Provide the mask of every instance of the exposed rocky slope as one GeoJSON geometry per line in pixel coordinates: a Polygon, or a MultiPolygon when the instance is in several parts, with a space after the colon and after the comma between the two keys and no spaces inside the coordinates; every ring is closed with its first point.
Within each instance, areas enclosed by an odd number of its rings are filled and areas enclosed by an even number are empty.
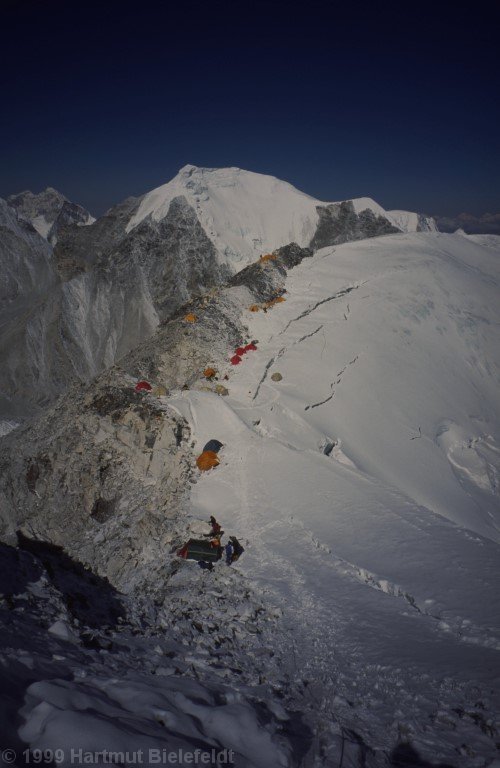
{"type": "Polygon", "coordinates": [[[282,289],[286,271],[312,252],[291,245],[278,251],[276,260],[252,265],[234,278],[228,287],[209,293],[182,308],[176,317],[162,324],[155,334],[90,384],[76,385],[34,421],[3,439],[0,490],[2,537],[11,542],[19,528],[27,535],[61,545],[72,556],[122,589],[153,580],[182,523],[177,520],[189,485],[191,466],[189,432],[183,419],[163,403],[161,395],[135,393],[134,383],[144,376],[163,391],[184,386],[207,388],[202,372],[209,363],[221,370],[228,369],[228,352],[246,337],[240,318],[241,309],[253,302],[271,298],[282,289]],[[183,318],[187,311],[194,313],[199,322],[187,324],[183,318]]]}
{"type": "Polygon", "coordinates": [[[316,231],[309,245],[315,250],[331,245],[337,245],[343,243],[386,234],[392,234],[402,231],[392,224],[387,218],[368,209],[363,210],[358,214],[352,201],[317,207],[319,218],[316,231]]]}

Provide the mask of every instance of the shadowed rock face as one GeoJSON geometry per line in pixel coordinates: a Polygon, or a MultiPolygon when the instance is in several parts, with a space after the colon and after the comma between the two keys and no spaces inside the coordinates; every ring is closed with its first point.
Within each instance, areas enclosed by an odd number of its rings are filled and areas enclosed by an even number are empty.
{"type": "Polygon", "coordinates": [[[324,206],[316,206],[319,218],[316,232],[310,244],[310,248],[314,250],[343,243],[388,234],[397,233],[401,231],[393,225],[389,220],[382,216],[378,216],[369,209],[356,213],[352,200],[339,203],[324,206]]]}
{"type": "Polygon", "coordinates": [[[136,211],[140,203],[141,198],[129,198],[118,205],[114,206],[92,224],[86,227],[75,226],[66,228],[54,248],[54,263],[59,272],[62,281],[67,281],[79,273],[91,269],[94,264],[119,245],[126,236],[125,228],[131,215],[136,211]]]}
{"type": "Polygon", "coordinates": [[[97,374],[151,335],[157,326],[193,295],[221,282],[228,277],[228,268],[219,266],[215,249],[202,228],[194,211],[183,197],[173,199],[166,218],[159,222],[145,220],[127,236],[125,226],[139,201],[132,199],[110,210],[102,219],[87,227],[71,227],[65,231],[55,248],[52,260],[49,245],[27,224],[17,221],[11,208],[4,206],[10,216],[2,241],[5,261],[11,264],[10,252],[15,250],[17,261],[5,289],[14,301],[19,291],[27,293],[26,305],[15,301],[15,310],[0,330],[3,366],[0,372],[0,391],[7,395],[2,409],[5,416],[24,415],[47,403],[77,379],[84,381],[97,374]],[[40,262],[43,269],[30,293],[27,287],[35,265],[40,262]]]}

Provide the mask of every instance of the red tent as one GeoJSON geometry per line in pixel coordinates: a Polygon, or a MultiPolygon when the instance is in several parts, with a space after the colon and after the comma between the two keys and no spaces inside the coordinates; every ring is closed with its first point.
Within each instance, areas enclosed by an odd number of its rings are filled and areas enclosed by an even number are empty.
{"type": "Polygon", "coordinates": [[[252,350],[253,351],[257,350],[257,349],[256,345],[252,342],[245,346],[245,352],[252,350]]]}
{"type": "Polygon", "coordinates": [[[151,391],[152,387],[150,383],[144,380],[142,380],[137,383],[135,387],[135,391],[139,392],[140,391],[151,391]]]}
{"type": "Polygon", "coordinates": [[[239,347],[235,350],[235,354],[241,357],[243,355],[247,352],[246,347],[239,347]]]}
{"type": "Polygon", "coordinates": [[[239,355],[235,354],[234,356],[230,358],[230,361],[232,365],[237,365],[241,362],[241,358],[239,355]]]}

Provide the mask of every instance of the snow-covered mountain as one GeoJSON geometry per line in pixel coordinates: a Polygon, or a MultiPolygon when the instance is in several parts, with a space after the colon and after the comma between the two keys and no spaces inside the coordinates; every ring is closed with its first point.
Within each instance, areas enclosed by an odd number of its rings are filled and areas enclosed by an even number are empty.
{"type": "MultiPolygon", "coordinates": [[[[271,176],[249,172],[238,168],[210,169],[187,165],[169,182],[145,195],[137,211],[131,218],[127,227],[128,232],[145,220],[160,221],[167,215],[172,199],[182,195],[194,210],[204,230],[213,243],[221,259],[234,271],[264,254],[292,242],[304,247],[309,246],[317,235],[322,218],[321,213],[342,203],[325,203],[301,192],[288,183],[271,176]]],[[[354,219],[364,212],[378,226],[377,233],[396,231],[394,220],[371,198],[362,198],[343,202],[351,204],[354,219]]],[[[335,235],[341,241],[354,238],[340,220],[335,235]]],[[[365,232],[359,231],[359,237],[367,236],[365,232]]]]}
{"type": "Polygon", "coordinates": [[[71,225],[85,226],[93,223],[96,219],[80,205],[70,202],[67,198],[55,189],[50,187],[35,195],[30,191],[26,191],[12,195],[7,198],[7,203],[16,210],[18,218],[30,223],[37,231],[43,237],[53,245],[57,242],[62,230],[71,225]]]}
{"type": "Polygon", "coordinates": [[[91,384],[75,387],[30,424],[3,438],[4,456],[0,487],[2,538],[12,546],[20,529],[22,551],[34,551],[43,566],[9,551],[19,583],[9,591],[11,622],[21,638],[23,664],[12,666],[14,635],[6,634],[1,652],[16,712],[21,711],[20,744],[43,749],[75,745],[90,752],[139,746],[236,749],[235,765],[249,767],[435,765],[437,761],[460,768],[494,768],[499,737],[500,568],[499,247],[495,240],[413,231],[311,250],[289,245],[237,272],[226,284],[193,300],[91,384]],[[94,601],[74,578],[75,563],[66,564],[73,590],[65,597],[66,582],[28,539],[48,541],[126,594],[127,621],[93,616],[94,601]],[[190,536],[202,535],[211,514],[242,541],[246,552],[230,570],[222,561],[211,573],[176,557],[175,550],[190,536]],[[211,437],[222,441],[219,467],[201,475],[194,460],[211,437]],[[230,363],[236,346],[253,338],[256,347],[230,363]],[[148,378],[155,390],[142,395],[133,388],[139,378],[148,378]],[[204,377],[207,364],[217,369],[217,382],[204,377]],[[47,576],[25,573],[44,566],[47,576]],[[183,320],[189,311],[197,322],[183,320]]]}
{"type": "MultiPolygon", "coordinates": [[[[40,229],[54,247],[46,276],[28,310],[20,303],[14,317],[12,306],[0,333],[3,365],[0,371],[0,391],[3,397],[0,414],[6,421],[39,407],[61,392],[74,380],[87,381],[149,336],[189,298],[225,281],[229,276],[267,252],[291,242],[316,248],[400,231],[390,216],[376,203],[368,198],[331,203],[317,201],[276,178],[237,169],[205,169],[187,165],[167,184],[138,199],[131,198],[114,207],[93,223],[77,206],[76,214],[63,196],[51,189],[37,196],[26,192],[8,199],[11,209],[17,212],[18,222],[27,221],[40,229]]],[[[15,270],[15,263],[8,262],[7,271],[15,270]]],[[[18,274],[17,281],[21,286],[25,276],[18,274]]],[[[0,238],[12,237],[4,230],[0,238]]]]}

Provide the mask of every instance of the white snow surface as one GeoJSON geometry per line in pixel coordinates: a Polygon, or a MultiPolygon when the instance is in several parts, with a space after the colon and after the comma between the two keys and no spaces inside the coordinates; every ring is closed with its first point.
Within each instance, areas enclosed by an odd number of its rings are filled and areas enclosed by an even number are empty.
{"type": "Polygon", "coordinates": [[[0,420],[0,437],[7,435],[19,426],[19,422],[12,420],[0,420]]]}
{"type": "MultiPolygon", "coordinates": [[[[210,169],[187,165],[169,182],[146,194],[127,227],[128,232],[149,216],[158,221],[166,216],[172,199],[183,194],[195,210],[204,229],[214,244],[222,261],[226,261],[239,269],[260,256],[293,241],[304,247],[308,245],[314,235],[319,217],[315,206],[328,205],[300,191],[290,184],[274,177],[234,168],[210,169]]],[[[368,208],[392,221],[390,216],[373,200],[365,197],[353,200],[354,207],[357,213],[368,208]]]]}
{"type": "Polygon", "coordinates": [[[226,531],[237,531],[247,550],[237,567],[265,590],[271,585],[293,627],[297,664],[304,676],[316,681],[335,718],[354,724],[368,743],[389,751],[405,734],[425,757],[453,758],[460,765],[481,765],[492,750],[478,729],[472,749],[460,758],[463,733],[455,723],[442,727],[458,698],[487,700],[499,725],[500,631],[500,435],[499,254],[458,236],[423,233],[392,236],[323,249],[288,274],[286,302],[265,313],[248,313],[249,338],[259,339],[258,352],[248,353],[230,375],[228,398],[218,398],[208,393],[181,392],[169,402],[190,421],[199,449],[213,436],[224,443],[221,466],[202,476],[192,495],[194,516],[217,515],[226,531]],[[273,371],[283,374],[280,382],[271,381],[273,371]]]}
{"type": "Polygon", "coordinates": [[[45,239],[47,239],[51,228],[52,228],[53,222],[48,222],[43,214],[31,219],[31,224],[41,236],[45,239]]]}

